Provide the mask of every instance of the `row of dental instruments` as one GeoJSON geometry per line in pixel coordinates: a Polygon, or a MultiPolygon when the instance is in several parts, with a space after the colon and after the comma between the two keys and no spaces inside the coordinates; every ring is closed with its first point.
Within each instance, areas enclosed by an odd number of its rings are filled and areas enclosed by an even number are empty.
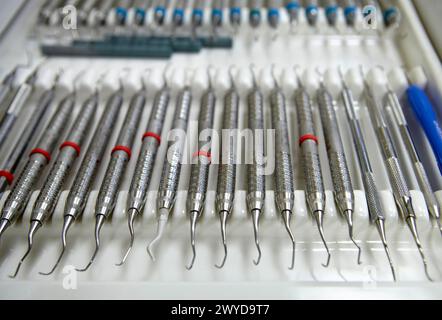
{"type": "MultiPolygon", "coordinates": [[[[0,235],[22,216],[33,192],[42,176],[44,167],[52,166],[33,206],[28,235],[28,247],[11,278],[15,278],[33,246],[35,234],[52,216],[61,194],[91,130],[100,100],[106,98],[106,105],[70,189],[64,209],[64,221],[61,234],[62,249],[56,263],[46,275],[52,274],[60,264],[67,247],[67,232],[82,215],[118,119],[124,102],[125,84],[123,78],[129,70],[122,70],[117,79],[118,86],[105,98],[100,87],[107,73],[102,74],[93,90],[83,103],[64,142],[61,142],[78,99],[77,83],[83,75],[81,71],[73,80],[73,86],[63,96],[42,133],[6,199],[1,212],[0,235]],[[51,162],[57,143],[61,145],[55,161],[51,162]]],[[[297,85],[293,93],[293,105],[296,110],[297,120],[299,153],[307,207],[316,224],[327,255],[324,267],[329,267],[331,256],[323,228],[327,200],[319,148],[324,143],[329,162],[336,207],[347,223],[349,236],[358,251],[357,263],[361,265],[361,247],[353,236],[355,204],[354,188],[336,112],[338,102],[328,90],[323,73],[317,70],[319,81],[313,100],[297,66],[293,70],[297,85]],[[319,124],[324,130],[324,142],[317,132],[319,124]],[[320,114],[320,124],[315,122],[315,114],[320,114]]],[[[294,157],[287,116],[288,103],[274,65],[270,71],[272,84],[268,91],[271,125],[275,133],[274,155],[266,155],[264,138],[266,94],[258,80],[256,66],[250,65],[252,84],[247,90],[247,126],[254,134],[252,161],[246,167],[246,205],[251,217],[258,256],[253,262],[258,266],[262,255],[260,244],[259,223],[265,207],[267,175],[264,166],[266,156],[274,156],[275,205],[281,216],[292,245],[291,270],[295,267],[295,236],[291,228],[291,218],[296,216],[295,199],[295,181],[292,161],[294,157]]],[[[361,77],[364,81],[363,98],[367,105],[381,150],[399,215],[409,228],[418,249],[429,281],[428,265],[417,229],[416,215],[409,187],[404,175],[396,145],[386,119],[386,109],[391,108],[428,208],[430,217],[436,221],[440,232],[440,208],[419,155],[396,93],[387,85],[381,104],[371,82],[361,69],[361,77]]],[[[148,255],[156,261],[154,250],[163,237],[177,198],[193,96],[192,81],[197,71],[176,69],[173,73],[176,82],[181,84],[176,100],[173,122],[168,134],[168,144],[157,196],[157,234],[147,247],[148,255]]],[[[94,262],[101,246],[100,231],[115,209],[119,192],[133,153],[135,138],[142,121],[142,115],[150,88],[141,76],[141,87],[133,94],[108,163],[95,204],[95,249],[88,265],[76,271],[86,271],[94,262]]],[[[234,210],[237,176],[237,136],[241,98],[238,82],[239,70],[233,66],[228,69],[229,87],[223,97],[221,146],[215,204],[221,227],[221,237],[224,255],[218,268],[222,268],[227,260],[227,226],[234,210]]],[[[145,205],[153,171],[161,141],[171,93],[168,66],[163,73],[162,85],[155,97],[130,186],[126,209],[130,240],[128,248],[118,266],[122,266],[126,261],[134,245],[136,217],[142,214],[145,205]]],[[[394,281],[396,275],[386,238],[385,215],[360,120],[361,104],[348,86],[343,72],[339,69],[341,86],[340,97],[346,113],[358,160],[371,223],[375,225],[388,258],[394,281]]],[[[186,203],[190,222],[190,240],[193,258],[187,268],[192,269],[196,258],[196,226],[204,211],[212,161],[212,135],[208,134],[199,142],[191,168],[189,189],[186,203]]],[[[217,96],[213,83],[213,66],[206,69],[206,87],[201,96],[198,127],[198,136],[213,129],[217,96]]],[[[66,71],[61,69],[55,76],[52,86],[44,92],[37,110],[46,110],[53,100],[59,81],[66,71]]],[[[39,113],[38,118],[24,136],[30,138],[41,123],[39,113]]],[[[19,138],[20,154],[27,148],[28,141],[19,138]]],[[[153,70],[144,70],[145,74],[154,74],[153,70]]],[[[2,178],[8,181],[6,173],[1,173],[2,178]]],[[[15,164],[18,159],[14,154],[12,159],[15,164]]]]}
{"type": "Polygon", "coordinates": [[[290,24],[295,25],[300,22],[301,13],[305,14],[305,19],[310,26],[317,26],[320,15],[324,15],[325,21],[331,26],[336,26],[342,14],[345,25],[355,28],[356,22],[369,15],[377,16],[378,7],[386,28],[400,23],[400,13],[393,0],[365,0],[361,1],[351,0],[326,0],[322,1],[312,0],[301,1],[293,0],[253,0],[249,1],[239,0],[192,1],[180,0],[173,1],[160,0],[156,1],[148,0],[134,1],[128,0],[106,1],[87,0],[83,1],[75,0],[57,1],[47,1],[40,10],[38,21],[40,25],[51,26],[59,25],[64,19],[64,8],[76,7],[78,13],[80,26],[101,27],[105,26],[109,27],[124,26],[142,27],[148,25],[162,27],[169,23],[173,29],[189,24],[194,28],[199,28],[208,20],[213,29],[217,29],[229,24],[236,30],[247,18],[252,29],[260,26],[266,16],[270,28],[278,28],[281,22],[283,14],[287,15],[290,24]],[[228,15],[228,19],[223,18],[228,15]]]}

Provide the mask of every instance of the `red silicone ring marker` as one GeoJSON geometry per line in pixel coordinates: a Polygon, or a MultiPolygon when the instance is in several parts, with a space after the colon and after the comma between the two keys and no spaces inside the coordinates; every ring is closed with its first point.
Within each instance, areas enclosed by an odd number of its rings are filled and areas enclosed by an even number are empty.
{"type": "Polygon", "coordinates": [[[0,170],[0,177],[4,177],[7,181],[9,185],[11,185],[14,179],[14,175],[10,172],[5,170],[0,170]]]}
{"type": "Polygon", "coordinates": [[[31,150],[30,156],[32,156],[34,154],[40,154],[44,156],[47,160],[49,163],[51,159],[51,157],[50,153],[43,149],[38,148],[31,150]]]}
{"type": "Polygon", "coordinates": [[[77,158],[80,155],[81,149],[79,145],[73,142],[69,141],[65,141],[65,142],[61,144],[60,149],[60,150],[66,147],[70,147],[74,149],[77,153],[77,158]]]}
{"type": "Polygon", "coordinates": [[[314,135],[310,134],[306,134],[306,135],[301,136],[299,140],[299,145],[302,145],[305,141],[310,140],[314,141],[317,145],[318,143],[318,138],[314,135]]]}
{"type": "Polygon", "coordinates": [[[150,137],[151,137],[157,140],[160,145],[161,141],[161,136],[156,134],[152,132],[148,132],[144,134],[142,139],[144,140],[145,138],[150,137]]]}
{"type": "Polygon", "coordinates": [[[131,152],[132,153],[131,149],[125,146],[117,146],[115,147],[114,148],[111,153],[113,153],[117,151],[122,151],[126,153],[127,153],[127,154],[130,160],[131,156],[131,152]]]}

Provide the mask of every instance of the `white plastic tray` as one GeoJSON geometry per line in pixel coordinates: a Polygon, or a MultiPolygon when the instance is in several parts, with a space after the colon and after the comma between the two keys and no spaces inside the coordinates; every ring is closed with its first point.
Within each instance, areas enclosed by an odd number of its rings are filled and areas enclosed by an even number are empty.
{"type": "MultiPolygon", "coordinates": [[[[63,192],[51,222],[39,231],[32,254],[28,258],[17,279],[8,279],[26,248],[26,234],[28,230],[30,212],[38,193],[34,193],[22,221],[10,228],[2,239],[0,254],[0,298],[75,299],[106,298],[141,299],[164,298],[207,298],[211,299],[230,298],[256,299],[261,298],[320,298],[350,299],[357,298],[438,298],[442,296],[441,237],[435,228],[431,226],[421,192],[413,190],[413,200],[417,211],[419,231],[430,265],[430,273],[436,281],[430,284],[426,279],[418,252],[407,228],[398,218],[381,155],[366,108],[360,110],[364,130],[387,218],[387,235],[398,277],[398,283],[392,283],[389,266],[375,228],[369,225],[363,191],[356,192],[355,235],[363,250],[363,265],[356,265],[357,251],[348,238],[346,222],[337,215],[332,198],[332,186],[324,144],[321,145],[321,159],[328,199],[324,228],[332,254],[330,268],[323,268],[325,252],[315,225],[307,213],[302,190],[296,192],[296,210],[292,225],[297,243],[295,271],[289,271],[291,245],[274,205],[272,177],[267,178],[267,200],[261,228],[262,260],[257,268],[252,262],[257,252],[253,242],[252,223],[245,204],[245,169],[239,165],[234,211],[228,225],[229,257],[223,270],[213,267],[222,257],[218,215],[214,212],[217,166],[211,168],[206,210],[197,228],[197,259],[191,272],[184,269],[191,257],[188,219],[185,209],[186,192],[189,181],[189,166],[183,167],[177,201],[155,263],[150,261],[145,248],[156,232],[155,198],[167,143],[162,144],[150,186],[151,190],[143,216],[136,221],[136,240],[134,249],[124,268],[113,266],[120,260],[129,240],[125,213],[125,201],[141,141],[137,140],[114,215],[102,229],[102,248],[93,266],[85,273],[72,273],[72,266],[83,267],[89,260],[93,251],[94,202],[114,143],[110,144],[82,220],[71,228],[69,235],[69,249],[59,270],[51,277],[40,276],[37,271],[45,271],[54,263],[59,251],[63,207],[68,191],[63,192]]],[[[284,30],[274,41],[267,27],[260,30],[259,40],[255,42],[248,28],[242,28],[232,50],[205,50],[197,55],[175,54],[172,60],[172,67],[196,67],[210,65],[226,68],[230,64],[246,67],[252,62],[259,68],[275,63],[280,68],[290,68],[296,64],[304,68],[356,68],[362,63],[366,69],[379,65],[388,70],[396,66],[423,66],[429,79],[431,96],[439,105],[442,80],[440,64],[409,1],[398,1],[404,22],[397,36],[362,35],[346,32],[341,35],[331,35],[324,26],[317,35],[303,26],[295,37],[284,30]]],[[[33,1],[25,9],[0,44],[0,70],[4,73],[17,63],[25,60],[24,47],[29,47],[26,35],[32,25],[40,1],[33,1]]],[[[96,69],[129,67],[140,68],[165,66],[166,61],[113,59],[55,59],[50,64],[80,68],[92,65],[96,69]]],[[[362,186],[349,129],[343,108],[339,101],[337,111],[355,187],[361,191],[362,186]]],[[[304,189],[298,158],[296,114],[290,92],[286,92],[293,152],[296,190],[304,189]]],[[[442,190],[442,181],[431,156],[425,165],[433,169],[432,182],[436,190],[442,190]]],[[[431,155],[429,147],[415,121],[410,121],[416,137],[422,142],[419,149],[424,153],[431,155]]],[[[247,111],[245,92],[241,92],[240,128],[245,128],[247,111]]],[[[154,91],[150,95],[139,131],[139,137],[143,133],[151,108],[154,91]]],[[[215,122],[219,130],[222,113],[222,92],[218,92],[218,99],[215,122]]],[[[191,115],[194,130],[199,108],[199,96],[195,95],[191,115]]],[[[170,127],[176,101],[172,98],[164,132],[170,127]]],[[[407,168],[409,183],[417,190],[411,169],[407,168]]],[[[323,135],[316,107],[315,115],[319,137],[323,135]]],[[[271,125],[268,102],[266,108],[266,126],[271,125]]],[[[118,134],[117,125],[112,142],[118,134]]],[[[79,160],[73,172],[79,167],[79,160]]],[[[66,187],[72,183],[72,176],[66,187]]]]}

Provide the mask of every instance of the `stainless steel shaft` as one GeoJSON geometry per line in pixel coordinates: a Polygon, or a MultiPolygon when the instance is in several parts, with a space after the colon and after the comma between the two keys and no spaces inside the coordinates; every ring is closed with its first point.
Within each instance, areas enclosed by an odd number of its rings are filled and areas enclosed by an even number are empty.
{"type": "Polygon", "coordinates": [[[352,133],[353,140],[358,158],[361,171],[361,175],[365,191],[365,193],[368,209],[369,217],[372,224],[375,224],[385,250],[390,266],[394,281],[396,277],[388,246],[385,229],[385,217],[380,200],[380,195],[375,180],[367,149],[359,120],[356,114],[355,100],[354,99],[351,91],[343,82],[343,89],[341,95],[345,108],[347,116],[352,133]]]}
{"type": "Polygon", "coordinates": [[[307,203],[312,213],[320,212],[324,213],[325,209],[325,203],[326,199],[322,175],[319,154],[318,143],[319,143],[314,125],[311,102],[310,98],[306,90],[302,87],[296,90],[294,97],[297,111],[299,135],[300,139],[301,157],[301,162],[303,166],[306,196],[307,203]]]}
{"type": "Polygon", "coordinates": [[[290,149],[290,144],[286,110],[286,102],[285,97],[281,89],[277,87],[271,92],[270,101],[272,120],[272,127],[275,132],[275,200],[278,210],[282,215],[285,211],[292,215],[294,203],[294,178],[292,164],[292,157],[290,149]]]}
{"type": "Polygon", "coordinates": [[[89,194],[105,150],[109,143],[110,138],[123,102],[123,91],[121,88],[109,98],[98,125],[94,133],[93,138],[88,148],[81,165],[68,196],[65,207],[64,214],[65,217],[70,216],[75,220],[82,214],[89,194]]]}
{"type": "Polygon", "coordinates": [[[299,141],[301,152],[301,160],[304,173],[305,191],[306,201],[311,213],[316,221],[321,238],[327,252],[327,262],[322,266],[327,267],[329,264],[331,255],[326,242],[323,229],[323,219],[325,211],[326,198],[321,169],[318,145],[319,141],[315,131],[311,102],[309,95],[299,80],[299,87],[295,92],[294,99],[296,104],[299,136],[299,141]]]}
{"type": "Polygon", "coordinates": [[[265,166],[264,162],[265,158],[264,147],[264,105],[263,96],[259,89],[256,87],[248,94],[248,128],[252,131],[253,135],[252,156],[251,163],[247,165],[247,205],[250,213],[257,211],[260,213],[263,210],[265,198],[265,166]]]}
{"type": "Polygon", "coordinates": [[[389,89],[384,98],[384,104],[392,109],[394,117],[399,127],[400,134],[413,164],[413,168],[421,190],[423,194],[431,217],[437,221],[440,221],[440,208],[430,185],[429,179],[418,154],[404,114],[400,103],[396,94],[389,89]]]}
{"type": "Polygon", "coordinates": [[[148,124],[146,129],[146,133],[143,138],[143,142],[135,169],[128,195],[127,208],[127,212],[132,212],[135,210],[137,214],[141,213],[145,205],[149,186],[159,146],[165,118],[170,98],[170,94],[169,89],[164,88],[156,94],[148,124]]]}
{"type": "Polygon", "coordinates": [[[54,164],[35,203],[30,221],[39,221],[42,225],[47,218],[51,216],[54,210],[60,195],[66,179],[70,173],[73,165],[80,154],[81,147],[85,141],[91,128],[98,104],[98,94],[96,93],[85,101],[67,137],[66,142],[61,145],[60,151],[54,164]]]}
{"type": "Polygon", "coordinates": [[[141,118],[142,113],[146,102],[146,93],[145,89],[143,89],[135,94],[131,102],[126,116],[118,137],[116,146],[113,151],[97,198],[95,210],[96,216],[102,215],[107,219],[113,211],[115,207],[116,202],[121,183],[128,163],[131,155],[131,151],[141,118]]]}
{"type": "Polygon", "coordinates": [[[235,194],[236,172],[237,149],[235,133],[238,128],[239,96],[235,88],[233,88],[226,93],[224,100],[224,110],[222,126],[221,157],[221,161],[219,167],[217,187],[216,205],[218,213],[225,213],[229,215],[232,209],[235,194]]]}
{"type": "Polygon", "coordinates": [[[178,95],[177,102],[172,128],[173,132],[178,135],[178,142],[174,141],[170,141],[168,145],[168,153],[166,161],[163,168],[159,189],[157,201],[157,207],[159,212],[162,209],[166,209],[169,213],[175,202],[180,177],[182,160],[185,143],[185,134],[187,130],[189,116],[192,98],[191,87],[187,87],[178,95]]]}
{"type": "Polygon", "coordinates": [[[50,155],[54,150],[56,145],[62,136],[67,125],[73,109],[75,101],[75,94],[70,94],[61,102],[43,134],[37,144],[37,148],[33,150],[27,163],[10,193],[7,198],[3,208],[1,220],[6,221],[10,224],[14,222],[16,218],[22,215],[37,181],[41,178],[42,171],[50,161],[50,155]]]}
{"type": "Polygon", "coordinates": [[[187,201],[187,209],[191,214],[195,211],[198,219],[203,212],[209,179],[209,170],[211,163],[211,155],[212,133],[208,131],[213,130],[216,96],[213,90],[209,89],[203,96],[201,100],[201,105],[198,123],[198,142],[197,163],[192,164],[190,182],[187,201]]]}
{"type": "Polygon", "coordinates": [[[349,212],[354,212],[354,191],[351,179],[340,132],[334,107],[334,104],[332,96],[322,83],[320,88],[317,92],[317,99],[319,107],[326,145],[333,184],[336,204],[341,214],[345,215],[349,212]]]}

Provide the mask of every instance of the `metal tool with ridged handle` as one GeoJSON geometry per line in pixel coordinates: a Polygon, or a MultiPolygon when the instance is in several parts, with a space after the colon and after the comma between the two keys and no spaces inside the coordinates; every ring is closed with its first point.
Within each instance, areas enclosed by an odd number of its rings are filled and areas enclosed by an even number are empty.
{"type": "Polygon", "coordinates": [[[155,261],[155,256],[153,252],[153,248],[160,240],[163,236],[168,219],[175,203],[180,177],[182,160],[184,149],[189,116],[192,99],[191,87],[187,85],[178,95],[174,119],[171,132],[175,134],[175,139],[171,139],[168,145],[168,150],[163,168],[158,194],[157,203],[158,224],[156,237],[151,241],[147,248],[148,253],[153,261],[155,261]]]}
{"type": "Polygon", "coordinates": [[[208,185],[209,179],[209,171],[211,164],[211,154],[212,134],[216,101],[216,96],[212,86],[210,73],[208,69],[209,89],[202,95],[198,123],[198,150],[194,156],[197,162],[191,165],[191,169],[190,184],[187,199],[187,210],[189,210],[191,234],[191,243],[193,255],[190,265],[186,268],[189,270],[193,267],[196,256],[195,242],[196,224],[203,213],[208,185]]]}
{"type": "Polygon", "coordinates": [[[417,217],[415,213],[409,188],[402,170],[400,166],[395,146],[391,137],[391,134],[384,116],[383,111],[372,89],[366,80],[362,68],[361,71],[365,86],[365,95],[370,112],[369,111],[373,123],[380,146],[392,189],[394,199],[400,216],[406,223],[412,235],[421,256],[427,278],[432,281],[431,277],[429,276],[427,263],[418,233],[416,222],[417,217]]]}
{"type": "MultiPolygon", "coordinates": [[[[30,157],[19,179],[6,200],[2,213],[2,222],[12,223],[13,219],[22,215],[29,200],[36,183],[41,178],[43,170],[50,162],[51,158],[51,154],[68,126],[69,120],[75,104],[75,93],[72,93],[63,99],[57,110],[51,119],[47,128],[44,132],[37,145],[38,147],[32,150],[30,157]]],[[[42,226],[42,222],[35,218],[34,211],[31,219],[30,228],[28,234],[28,249],[20,261],[11,279],[16,277],[24,261],[32,249],[34,235],[38,229],[42,226]]]]}
{"type": "Polygon", "coordinates": [[[229,72],[231,80],[231,87],[224,97],[224,103],[222,127],[222,134],[220,158],[216,196],[216,210],[219,214],[221,226],[221,233],[224,250],[224,257],[221,263],[215,267],[222,268],[225,264],[227,257],[226,232],[226,226],[227,220],[232,211],[235,194],[236,172],[237,150],[236,137],[238,126],[238,122],[239,104],[240,98],[234,82],[234,78],[232,74],[232,68],[229,72]]]}
{"type": "Polygon", "coordinates": [[[354,191],[348,165],[335,111],[335,105],[333,98],[323,82],[322,75],[321,77],[320,87],[317,91],[317,98],[324,134],[329,163],[334,189],[334,197],[336,206],[341,214],[347,222],[349,230],[349,236],[351,240],[358,249],[358,264],[361,264],[361,249],[353,238],[353,216],[355,205],[354,191]]]}
{"type": "Polygon", "coordinates": [[[290,146],[289,133],[286,110],[286,99],[282,90],[279,86],[274,73],[272,72],[274,80],[275,86],[270,95],[271,118],[272,128],[275,132],[275,171],[274,175],[275,183],[275,203],[277,208],[283,219],[286,230],[292,243],[292,256],[290,269],[294,269],[296,244],[293,233],[290,226],[293,210],[295,197],[294,192],[294,178],[292,164],[292,158],[290,146]]]}
{"type": "Polygon", "coordinates": [[[73,93],[63,99],[58,106],[47,127],[35,147],[31,152],[28,160],[24,168],[12,189],[5,202],[1,213],[0,224],[0,235],[22,215],[33,191],[36,184],[39,180],[45,167],[49,164],[52,152],[54,151],[56,145],[65,129],[75,102],[75,94],[73,93]]]}
{"type": "Polygon", "coordinates": [[[389,87],[384,97],[384,105],[391,108],[395,119],[399,127],[400,134],[410,157],[417,180],[422,193],[423,193],[426,204],[429,212],[429,216],[436,221],[439,230],[442,236],[442,231],[440,219],[441,215],[440,207],[434,194],[427,175],[415,146],[409,127],[397,95],[389,87]]]}
{"type": "Polygon", "coordinates": [[[393,278],[396,282],[396,276],[395,271],[390,254],[387,242],[385,228],[385,217],[381,203],[377,186],[375,182],[374,175],[370,161],[359,119],[356,112],[356,102],[351,91],[345,82],[343,73],[339,70],[340,72],[342,87],[341,97],[345,108],[350,127],[355,148],[358,158],[359,165],[361,172],[361,176],[365,191],[366,199],[370,221],[371,223],[376,225],[377,230],[379,234],[389,262],[393,278]]]}
{"type": "Polygon", "coordinates": [[[126,212],[128,217],[128,225],[131,237],[129,246],[122,260],[117,266],[123,265],[127,259],[129,254],[133,247],[135,234],[134,231],[134,223],[137,216],[143,212],[146,201],[151,178],[161,140],[161,136],[163,129],[165,118],[169,103],[170,97],[170,91],[166,84],[156,95],[154,101],[152,110],[147,127],[146,132],[143,136],[143,141],[129,191],[127,202],[127,208],[126,212]]]}
{"type": "Polygon", "coordinates": [[[43,119],[47,110],[55,98],[57,80],[50,89],[43,92],[33,112],[33,116],[27,122],[14,145],[13,149],[7,157],[5,158],[0,166],[1,170],[0,175],[0,197],[4,193],[8,186],[12,184],[13,180],[13,174],[18,166],[23,155],[26,151],[34,136],[38,132],[40,127],[44,125],[43,119]]]}
{"type": "Polygon", "coordinates": [[[251,147],[252,160],[251,164],[247,164],[247,196],[246,198],[248,210],[252,217],[255,241],[255,244],[258,251],[258,255],[257,259],[253,261],[255,265],[258,265],[261,259],[261,249],[259,243],[259,222],[265,201],[265,173],[264,160],[265,156],[264,151],[264,100],[263,95],[257,83],[253,66],[250,67],[253,79],[253,87],[249,93],[247,98],[248,106],[248,129],[252,130],[253,138],[253,143],[251,147]]]}
{"type": "Polygon", "coordinates": [[[306,201],[309,209],[316,221],[319,232],[327,253],[327,261],[323,266],[328,268],[331,256],[324,236],[323,225],[323,219],[325,212],[326,198],[321,168],[318,145],[319,143],[314,124],[313,114],[310,96],[304,87],[299,76],[297,74],[298,86],[295,92],[294,97],[297,113],[299,136],[299,143],[301,154],[301,160],[304,176],[306,201]]]}
{"type": "Polygon", "coordinates": [[[97,197],[95,208],[95,214],[96,220],[94,233],[96,248],[90,261],[86,267],[81,271],[86,271],[93,263],[100,247],[100,231],[105,222],[113,212],[115,207],[122,180],[132,153],[131,151],[141,118],[142,113],[146,102],[146,89],[144,86],[140,91],[135,94],[132,99],[117,140],[116,145],[111,152],[111,157],[97,197]]]}
{"type": "MultiPolygon", "coordinates": [[[[33,217],[42,224],[50,214],[51,215],[57,203],[66,179],[72,171],[72,166],[80,155],[82,145],[84,144],[91,129],[98,105],[99,96],[97,90],[84,102],[66,140],[60,147],[60,152],[39,196],[34,207],[33,217]]],[[[54,272],[62,258],[66,248],[66,237],[67,229],[63,226],[61,235],[62,245],[62,250],[55,264],[49,273],[39,272],[43,275],[49,275],[54,272]]]]}
{"type": "Polygon", "coordinates": [[[72,225],[83,212],[93,183],[105,150],[109,143],[110,137],[123,102],[123,89],[121,86],[117,91],[110,96],[104,109],[98,125],[94,132],[91,142],[86,152],[67,198],[64,208],[64,215],[63,232],[66,238],[67,232],[72,225]]]}

